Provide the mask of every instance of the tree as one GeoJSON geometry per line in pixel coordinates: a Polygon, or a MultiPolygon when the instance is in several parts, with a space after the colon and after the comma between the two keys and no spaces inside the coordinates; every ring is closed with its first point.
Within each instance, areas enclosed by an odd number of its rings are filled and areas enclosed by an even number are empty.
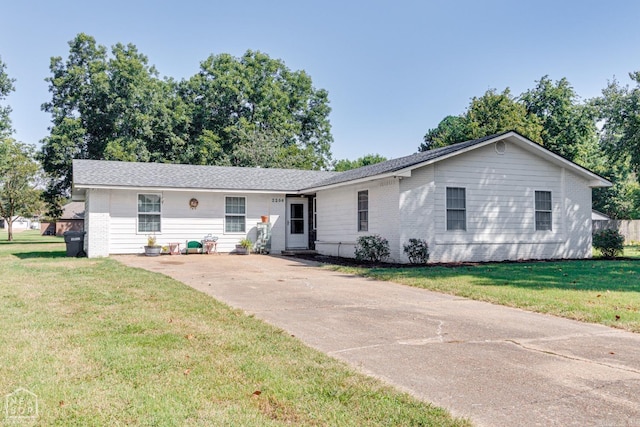
{"type": "MultiPolygon", "coordinates": [[[[13,85],[14,79],[11,79],[6,72],[6,66],[0,58],[0,101],[4,100],[11,92],[15,90],[13,85]]],[[[0,138],[10,136],[12,132],[10,116],[11,110],[9,106],[4,107],[0,106],[0,138]]]]}
{"type": "Polygon", "coordinates": [[[468,129],[467,120],[466,116],[447,116],[440,122],[436,128],[428,130],[423,139],[423,142],[419,148],[419,151],[425,151],[450,145],[455,143],[464,141],[470,139],[468,129]]]}
{"type": "Polygon", "coordinates": [[[176,84],[169,80],[161,80],[155,68],[148,65],[148,60],[132,45],[117,44],[111,48],[111,58],[104,46],[97,45],[93,38],[85,34],[80,34],[69,43],[70,52],[66,62],[60,57],[52,58],[50,68],[53,76],[46,79],[53,99],[42,106],[43,111],[51,113],[53,125],[49,136],[43,140],[41,158],[44,169],[53,180],[45,193],[49,203],[56,205],[60,198],[68,195],[71,181],[71,163],[74,158],[137,161],[176,161],[184,150],[187,118],[185,109],[176,93],[176,84]]]}
{"type": "Polygon", "coordinates": [[[378,154],[368,154],[364,156],[352,161],[345,159],[339,160],[335,162],[334,166],[334,170],[340,172],[358,168],[383,162],[387,160],[387,158],[378,154]]]}
{"type": "Polygon", "coordinates": [[[593,102],[599,112],[599,117],[604,123],[601,134],[601,147],[614,159],[620,161],[628,160],[631,170],[635,173],[636,179],[640,179],[640,130],[640,71],[629,74],[630,78],[636,83],[636,87],[622,86],[615,80],[609,83],[607,87],[602,92],[602,97],[596,98],[593,102]]]}
{"type": "Polygon", "coordinates": [[[69,59],[65,63],[61,57],[52,57],[50,67],[52,77],[46,78],[52,97],[51,101],[42,105],[42,110],[52,114],[52,125],[49,136],[42,141],[41,163],[51,180],[46,192],[47,202],[54,203],[58,199],[67,195],[71,184],[71,166],[73,158],[101,159],[104,148],[104,134],[108,134],[110,126],[107,121],[108,105],[108,81],[106,73],[106,48],[96,45],[94,38],[81,33],[69,43],[70,49],[69,59]]]}
{"type": "Polygon", "coordinates": [[[34,158],[35,150],[33,146],[20,143],[9,138],[5,138],[0,141],[0,216],[4,219],[8,229],[8,240],[13,241],[13,222],[16,216],[30,216],[39,208],[40,192],[33,187],[39,167],[34,158]]]}
{"type": "Polygon", "coordinates": [[[539,118],[542,125],[541,140],[546,148],[570,160],[574,160],[585,164],[597,143],[597,131],[594,118],[594,110],[588,105],[579,104],[578,96],[566,78],[560,80],[553,83],[548,76],[543,76],[537,83],[536,87],[523,93],[520,97],[529,114],[533,114],[539,118]]]}
{"type": "Polygon", "coordinates": [[[616,80],[610,81],[600,97],[592,99],[589,104],[596,110],[596,118],[602,125],[599,134],[599,160],[593,169],[613,182],[614,186],[610,188],[594,190],[593,200],[594,208],[606,213],[614,218],[623,219],[640,219],[640,147],[638,143],[640,135],[640,72],[636,72],[629,75],[632,80],[636,82],[636,87],[623,86],[616,80]]]}
{"type": "Polygon", "coordinates": [[[419,148],[420,152],[449,145],[455,143],[478,138],[507,131],[514,130],[533,141],[541,142],[542,125],[538,117],[528,112],[524,105],[511,95],[508,87],[500,94],[494,89],[488,90],[483,96],[472,98],[471,102],[465,113],[460,116],[448,116],[440,122],[437,128],[428,130],[424,137],[424,141],[419,148]]]}
{"type": "Polygon", "coordinates": [[[469,139],[474,139],[511,130],[515,131],[535,142],[541,143],[542,126],[539,119],[534,115],[529,113],[523,104],[517,101],[510,93],[510,89],[506,88],[502,93],[497,93],[495,89],[488,90],[483,96],[478,98],[474,97],[466,114],[469,139]]]}
{"type": "MultiPolygon", "coordinates": [[[[38,171],[38,165],[33,159],[34,148],[17,142],[9,137],[13,132],[10,117],[11,107],[0,107],[0,215],[7,225],[9,242],[13,240],[13,222],[16,216],[30,216],[33,211],[38,208],[39,192],[33,188],[33,182],[38,171]]],[[[13,81],[6,72],[6,65],[0,60],[0,100],[5,99],[8,94],[14,90],[13,81]]]]}
{"type": "Polygon", "coordinates": [[[190,141],[197,141],[199,154],[211,156],[197,158],[194,163],[225,164],[240,166],[252,166],[255,156],[246,156],[246,151],[253,151],[256,139],[269,140],[269,150],[276,158],[272,164],[283,164],[300,169],[323,169],[328,167],[331,158],[330,145],[333,140],[330,132],[328,95],[325,90],[313,88],[310,76],[303,71],[290,71],[281,60],[273,59],[261,52],[248,51],[239,59],[228,54],[212,55],[201,63],[200,72],[182,84],[181,94],[193,110],[190,141]]]}
{"type": "Polygon", "coordinates": [[[52,76],[47,79],[52,99],[41,107],[52,115],[50,134],[43,142],[40,160],[52,180],[45,194],[50,206],[56,206],[68,194],[71,183],[71,167],[73,158],[152,162],[321,169],[329,167],[331,136],[328,115],[330,111],[327,91],[314,89],[310,77],[303,71],[291,71],[281,62],[259,52],[248,51],[241,59],[226,54],[211,56],[201,64],[201,71],[190,79],[177,82],[169,78],[160,79],[156,70],[134,45],[115,44],[109,51],[86,34],[79,34],[70,43],[69,58],[52,57],[50,68],[52,76]]]}

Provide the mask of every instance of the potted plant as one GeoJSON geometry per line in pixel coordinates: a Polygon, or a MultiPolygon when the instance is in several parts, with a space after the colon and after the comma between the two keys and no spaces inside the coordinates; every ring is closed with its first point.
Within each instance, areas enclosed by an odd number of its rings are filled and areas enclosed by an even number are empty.
{"type": "Polygon", "coordinates": [[[162,250],[162,246],[156,244],[156,236],[154,235],[150,235],[148,236],[147,237],[147,245],[143,247],[145,251],[145,255],[150,256],[159,256],[162,250]]]}
{"type": "Polygon", "coordinates": [[[246,238],[244,238],[237,244],[236,245],[236,253],[241,254],[249,254],[250,251],[253,245],[253,243],[250,239],[246,238]]]}

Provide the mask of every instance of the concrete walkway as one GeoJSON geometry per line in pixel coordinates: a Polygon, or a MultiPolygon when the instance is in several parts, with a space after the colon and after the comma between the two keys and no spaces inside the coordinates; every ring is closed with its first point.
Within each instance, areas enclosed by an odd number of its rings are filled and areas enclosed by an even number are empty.
{"type": "Polygon", "coordinates": [[[547,316],[436,293],[387,282],[379,282],[318,268],[312,263],[270,256],[191,255],[158,257],[120,256],[115,258],[126,264],[166,274],[234,307],[239,308],[287,331],[309,345],[434,404],[447,408],[455,415],[469,418],[478,426],[640,426],[640,335],[600,326],[547,316]]]}

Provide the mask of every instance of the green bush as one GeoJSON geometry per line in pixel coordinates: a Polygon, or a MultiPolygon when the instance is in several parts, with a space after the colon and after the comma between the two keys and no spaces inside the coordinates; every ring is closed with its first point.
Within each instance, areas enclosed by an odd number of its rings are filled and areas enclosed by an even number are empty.
{"type": "Polygon", "coordinates": [[[624,247],[624,237],[618,230],[610,229],[603,229],[593,234],[593,246],[601,252],[602,256],[609,258],[613,258],[618,255],[622,254],[624,247]]]}
{"type": "Polygon", "coordinates": [[[403,246],[404,253],[408,256],[410,263],[415,264],[427,264],[429,257],[429,252],[428,245],[426,241],[422,239],[411,238],[407,244],[406,242],[403,246]]]}
{"type": "Polygon", "coordinates": [[[360,261],[380,262],[385,260],[389,257],[390,253],[388,240],[378,235],[372,235],[368,236],[362,236],[358,238],[355,250],[355,258],[360,261]]]}

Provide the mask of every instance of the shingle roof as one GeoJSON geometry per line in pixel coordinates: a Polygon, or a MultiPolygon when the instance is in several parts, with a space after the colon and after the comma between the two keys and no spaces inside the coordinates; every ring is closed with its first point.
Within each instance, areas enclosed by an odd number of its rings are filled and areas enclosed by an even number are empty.
{"type": "MultiPolygon", "coordinates": [[[[89,186],[139,187],[150,188],[182,188],[220,190],[243,190],[254,191],[295,192],[350,182],[395,172],[428,162],[515,132],[509,131],[493,135],[403,157],[343,172],[338,172],[280,169],[210,166],[89,160],[73,160],[73,185],[78,187],[89,186]]],[[[573,165],[578,169],[599,179],[607,185],[608,181],[565,159],[563,161],[573,165]]],[[[534,146],[546,151],[543,147],[531,142],[534,146]]]]}
{"type": "Polygon", "coordinates": [[[157,163],[148,163],[77,159],[73,161],[73,181],[75,186],[104,186],[158,188],[178,188],[296,192],[303,189],[313,188],[341,183],[393,172],[464,149],[501,135],[497,134],[399,158],[343,172],[337,172],[263,168],[229,167],[157,163]]]}
{"type": "Polygon", "coordinates": [[[105,186],[128,187],[163,188],[180,188],[234,190],[274,191],[295,192],[302,188],[309,187],[336,174],[337,172],[279,169],[209,166],[156,163],[122,162],[118,161],[87,160],[73,160],[73,178],[74,186],[105,186]]]}
{"type": "Polygon", "coordinates": [[[503,135],[510,132],[503,132],[505,133],[496,134],[477,139],[454,144],[444,147],[390,160],[383,162],[347,171],[332,176],[314,185],[314,187],[320,187],[342,183],[394,172],[453,153],[503,135]]]}
{"type": "Polygon", "coordinates": [[[84,219],[85,210],[85,206],[84,202],[70,202],[62,207],[63,211],[62,215],[61,215],[60,219],[84,219]]]}

